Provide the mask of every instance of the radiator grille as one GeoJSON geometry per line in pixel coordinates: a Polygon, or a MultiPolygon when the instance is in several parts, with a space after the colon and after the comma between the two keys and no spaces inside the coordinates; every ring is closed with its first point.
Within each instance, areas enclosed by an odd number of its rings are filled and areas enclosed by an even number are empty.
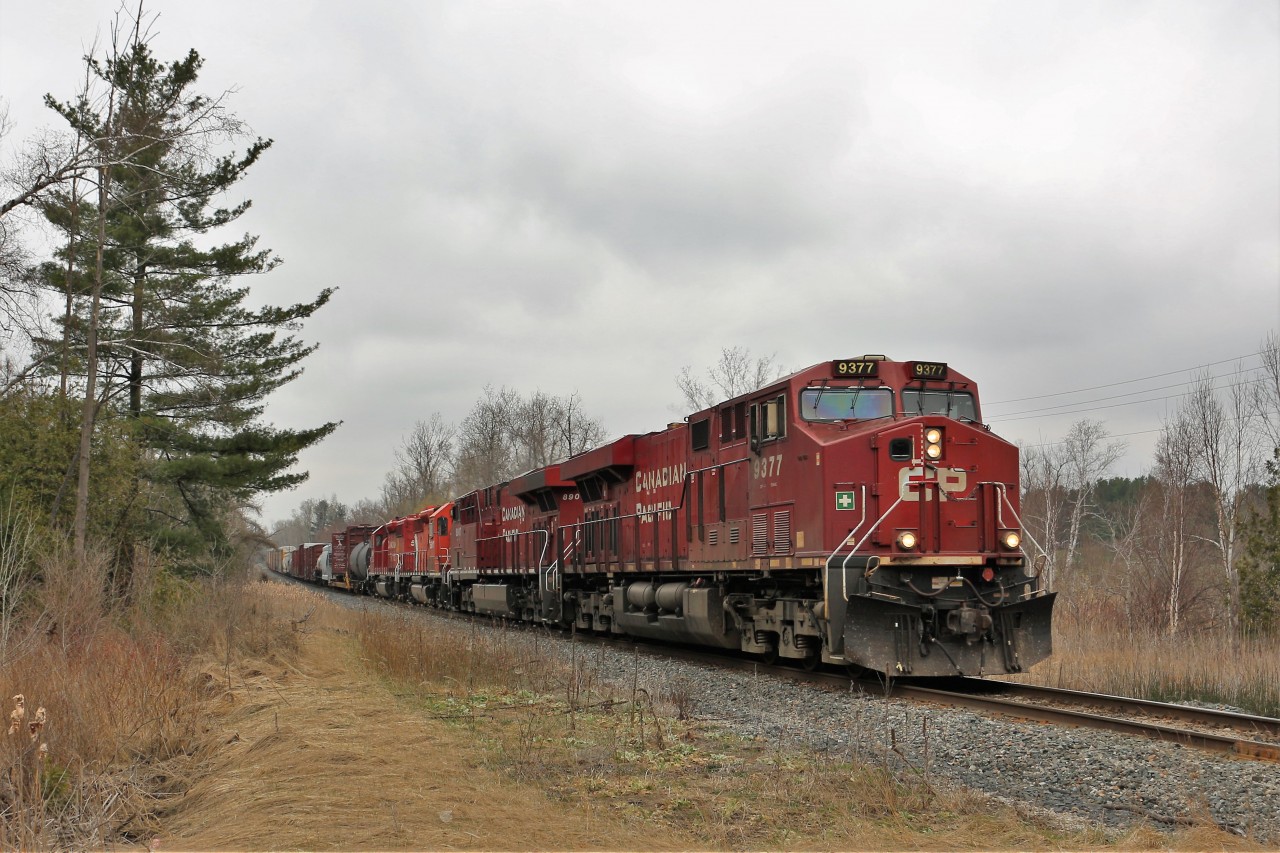
{"type": "Polygon", "coordinates": [[[765,555],[768,551],[767,535],[768,531],[767,513],[759,513],[752,516],[753,537],[752,546],[752,551],[754,555],[765,555]]]}
{"type": "Polygon", "coordinates": [[[774,551],[778,553],[785,553],[790,551],[791,539],[791,522],[789,510],[779,510],[774,513],[773,534],[774,551]]]}

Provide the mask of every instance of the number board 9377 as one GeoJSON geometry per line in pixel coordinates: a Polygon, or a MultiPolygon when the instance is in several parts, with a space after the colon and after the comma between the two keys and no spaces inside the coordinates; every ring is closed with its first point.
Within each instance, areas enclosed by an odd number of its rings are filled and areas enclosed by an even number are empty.
{"type": "Polygon", "coordinates": [[[836,377],[877,377],[879,361],[863,359],[834,360],[831,364],[832,375],[836,377]]]}
{"type": "Polygon", "coordinates": [[[946,379],[948,375],[948,368],[946,363],[917,361],[911,363],[910,370],[910,375],[912,379],[921,380],[932,379],[939,380],[946,379]]]}

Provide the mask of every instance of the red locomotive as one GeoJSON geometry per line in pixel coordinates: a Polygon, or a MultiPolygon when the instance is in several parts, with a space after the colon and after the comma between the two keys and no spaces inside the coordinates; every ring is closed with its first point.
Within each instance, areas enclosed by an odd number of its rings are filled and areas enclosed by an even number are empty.
{"type": "Polygon", "coordinates": [[[564,461],[461,496],[451,503],[387,523],[371,533],[372,569],[356,570],[356,551],[339,555],[338,534],[334,542],[334,565],[350,563],[354,585],[425,604],[568,627],[722,647],[814,665],[824,662],[898,675],[998,674],[1021,671],[1050,654],[1053,595],[1042,590],[1037,566],[1029,563],[1021,547],[1017,449],[982,426],[976,384],[942,363],[863,357],[818,364],[649,434],[627,436],[564,461]]]}

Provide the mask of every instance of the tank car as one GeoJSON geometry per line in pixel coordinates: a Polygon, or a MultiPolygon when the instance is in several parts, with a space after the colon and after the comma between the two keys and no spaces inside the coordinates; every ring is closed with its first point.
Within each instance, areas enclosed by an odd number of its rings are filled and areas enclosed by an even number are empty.
{"type": "Polygon", "coordinates": [[[591,630],[737,649],[769,659],[789,658],[811,667],[823,662],[896,675],[977,675],[1019,672],[1050,654],[1053,601],[1021,546],[1017,449],[982,425],[977,384],[944,363],[863,356],[818,364],[646,435],[629,435],[554,465],[463,495],[452,504],[452,540],[438,572],[418,572],[416,600],[469,611],[591,630]]]}

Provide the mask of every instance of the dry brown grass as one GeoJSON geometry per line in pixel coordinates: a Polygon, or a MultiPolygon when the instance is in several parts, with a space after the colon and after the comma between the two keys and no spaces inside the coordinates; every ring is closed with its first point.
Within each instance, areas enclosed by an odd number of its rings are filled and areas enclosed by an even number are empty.
{"type": "Polygon", "coordinates": [[[1171,637],[1150,632],[1125,630],[1123,619],[1102,609],[1073,614],[1062,610],[1055,621],[1054,656],[1018,679],[1054,686],[1174,702],[1195,701],[1226,704],[1265,716],[1280,717],[1280,637],[1234,640],[1217,633],[1199,633],[1171,637]]]}
{"type": "MultiPolygon", "coordinates": [[[[218,686],[219,737],[202,751],[203,773],[184,799],[164,816],[165,829],[157,844],[162,849],[613,849],[687,849],[694,838],[646,828],[642,819],[630,822],[567,807],[547,797],[540,787],[515,780],[493,767],[474,730],[452,726],[440,715],[397,700],[387,683],[362,661],[350,635],[353,630],[369,631],[369,615],[350,614],[307,592],[274,586],[255,590],[303,640],[299,657],[265,666],[233,665],[230,689],[222,689],[222,675],[215,662],[208,680],[218,686]]],[[[403,620],[386,610],[387,623],[403,630],[403,620]]],[[[482,713],[473,716],[480,730],[489,726],[482,713]]]]}
{"type": "Polygon", "coordinates": [[[27,616],[0,659],[0,691],[5,699],[22,694],[29,713],[43,707],[47,720],[37,740],[44,747],[40,755],[31,753],[37,742],[19,730],[8,733],[0,747],[0,844],[33,848],[100,845],[110,838],[128,838],[133,831],[143,832],[151,796],[163,793],[168,782],[164,769],[200,731],[201,719],[196,693],[184,680],[185,668],[182,658],[164,636],[151,631],[127,631],[104,604],[105,561],[95,560],[76,573],[68,559],[52,559],[43,566],[44,583],[27,616]],[[77,589],[77,575],[85,588],[77,589]]]}
{"type": "Polygon", "coordinates": [[[66,555],[54,553],[42,562],[40,583],[0,655],[0,698],[8,714],[15,696],[23,695],[29,722],[40,707],[48,718],[37,740],[25,735],[20,726],[0,741],[0,847],[46,848],[91,847],[146,839],[155,833],[157,805],[180,795],[194,772],[191,757],[209,731],[208,683],[192,669],[192,651],[229,662],[244,654],[259,654],[291,642],[288,629],[254,611],[253,601],[228,585],[198,587],[173,583],[165,607],[157,608],[156,576],[133,578],[129,596],[110,595],[104,559],[77,566],[66,555]]]}

